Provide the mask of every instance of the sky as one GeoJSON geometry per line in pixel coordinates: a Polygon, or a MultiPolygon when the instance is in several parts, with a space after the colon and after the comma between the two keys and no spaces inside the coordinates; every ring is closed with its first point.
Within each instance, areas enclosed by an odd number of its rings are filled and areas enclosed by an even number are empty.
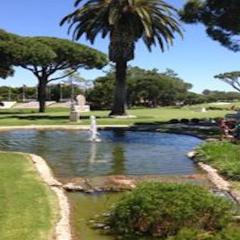
{"type": "MultiPolygon", "coordinates": [[[[177,37],[173,45],[170,49],[163,53],[158,48],[154,48],[150,54],[141,41],[137,43],[135,55],[135,59],[128,63],[134,66],[138,66],[142,68],[149,69],[157,68],[161,73],[167,68],[173,69],[184,81],[193,84],[193,91],[200,93],[205,89],[226,91],[230,91],[233,89],[226,84],[214,78],[213,76],[220,73],[240,70],[240,53],[235,53],[223,47],[218,43],[209,38],[205,32],[205,28],[200,24],[195,25],[183,25],[184,33],[184,38],[177,37]]],[[[26,36],[50,36],[71,39],[71,35],[67,35],[67,26],[60,28],[59,23],[62,18],[74,10],[73,4],[75,0],[0,0],[0,28],[13,33],[26,36]]],[[[0,85],[11,86],[21,86],[24,84],[30,86],[35,86],[38,82],[31,72],[17,67],[14,77],[10,77],[5,80],[0,79],[0,85]]],[[[81,69],[80,74],[87,79],[92,79],[105,74],[100,70],[85,70],[81,69]]],[[[106,53],[108,52],[108,39],[104,39],[98,38],[93,46],[97,49],[106,53]]],[[[169,3],[178,8],[184,4],[185,0],[165,0],[169,3]]],[[[91,46],[83,37],[79,42],[91,46]]]]}

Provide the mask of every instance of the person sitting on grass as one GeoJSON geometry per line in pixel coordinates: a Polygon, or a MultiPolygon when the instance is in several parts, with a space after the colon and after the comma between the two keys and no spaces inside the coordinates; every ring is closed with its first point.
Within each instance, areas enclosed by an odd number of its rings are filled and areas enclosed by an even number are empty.
{"type": "Polygon", "coordinates": [[[233,135],[229,133],[233,132],[232,131],[232,130],[229,125],[228,125],[226,120],[222,119],[221,119],[219,123],[219,126],[221,130],[221,140],[226,139],[232,139],[233,137],[233,135]]]}

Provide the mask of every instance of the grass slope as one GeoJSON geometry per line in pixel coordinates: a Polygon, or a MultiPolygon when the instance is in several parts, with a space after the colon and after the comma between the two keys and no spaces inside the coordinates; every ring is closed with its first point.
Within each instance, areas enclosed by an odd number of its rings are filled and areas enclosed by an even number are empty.
{"type": "Polygon", "coordinates": [[[42,183],[33,166],[29,159],[24,155],[12,153],[0,153],[0,230],[0,239],[9,240],[46,240],[51,239],[54,222],[56,221],[56,207],[53,207],[56,203],[55,195],[51,192],[46,185],[42,183]]]}
{"type": "Polygon", "coordinates": [[[240,180],[240,145],[235,144],[228,142],[223,141],[223,142],[218,141],[216,142],[208,142],[199,147],[198,152],[197,158],[202,161],[206,163],[211,165],[217,169],[218,169],[221,174],[233,180],[240,180]]]}

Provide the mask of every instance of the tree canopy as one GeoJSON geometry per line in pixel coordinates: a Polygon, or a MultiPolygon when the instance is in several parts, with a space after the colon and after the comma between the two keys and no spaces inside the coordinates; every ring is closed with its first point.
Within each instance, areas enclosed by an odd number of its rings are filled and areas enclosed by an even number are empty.
{"type": "Polygon", "coordinates": [[[48,83],[55,80],[59,80],[64,78],[81,68],[90,69],[95,68],[100,69],[108,63],[106,55],[94,49],[81,44],[75,43],[69,40],[50,37],[23,37],[8,33],[2,30],[0,32],[0,55],[1,59],[0,66],[0,73],[2,77],[5,77],[11,73],[13,66],[19,66],[32,72],[37,78],[39,82],[39,91],[40,111],[44,111],[45,107],[45,88],[48,83]],[[67,69],[72,69],[72,72],[69,72],[65,75],[57,75],[55,74],[67,69]]]}
{"type": "Polygon", "coordinates": [[[180,13],[184,22],[189,23],[203,23],[206,27],[207,34],[214,40],[218,41],[224,46],[234,51],[240,51],[239,37],[240,33],[240,7],[239,0],[189,0],[185,5],[183,9],[180,13]]]}
{"type": "Polygon", "coordinates": [[[215,78],[219,79],[223,81],[231,86],[236,90],[240,92],[240,72],[238,71],[234,71],[236,72],[229,72],[221,74],[215,76],[215,78]]]}
{"type": "Polygon", "coordinates": [[[62,20],[61,24],[69,23],[69,31],[73,30],[72,32],[73,38],[77,40],[84,35],[93,44],[97,36],[100,35],[104,38],[108,36],[110,41],[109,48],[109,59],[116,64],[116,72],[115,77],[116,81],[114,95],[112,110],[110,115],[126,115],[126,84],[127,62],[134,59],[135,46],[138,40],[142,40],[150,51],[153,46],[158,45],[163,52],[167,46],[172,45],[176,33],[182,35],[180,25],[178,21],[176,9],[162,0],[112,0],[107,1],[97,0],[94,1],[90,0],[85,1],[81,0],[75,0],[75,4],[76,10],[68,15],[62,20]]]}
{"type": "MultiPolygon", "coordinates": [[[[32,71],[35,75],[44,77],[53,75],[56,71],[68,69],[70,68],[76,70],[81,67],[89,69],[94,68],[100,69],[107,64],[106,55],[94,49],[81,44],[75,43],[69,40],[50,37],[22,37],[0,30],[0,49],[1,62],[5,61],[1,64],[7,63],[12,66],[20,66],[28,70],[32,71]]],[[[48,79],[48,81],[57,80],[53,77],[52,79],[48,79]]]]}
{"type": "MultiPolygon", "coordinates": [[[[170,70],[165,72],[161,73],[156,69],[149,70],[145,70],[137,67],[130,67],[127,73],[127,103],[129,107],[133,106],[137,106],[156,107],[160,105],[174,105],[178,102],[185,101],[188,90],[193,86],[190,84],[185,82],[178,77],[177,74],[170,70]]],[[[115,86],[114,73],[111,69],[104,77],[100,77],[95,80],[93,89],[87,90],[87,99],[93,108],[98,109],[109,109],[113,100],[113,96],[111,94],[115,86]]]]}

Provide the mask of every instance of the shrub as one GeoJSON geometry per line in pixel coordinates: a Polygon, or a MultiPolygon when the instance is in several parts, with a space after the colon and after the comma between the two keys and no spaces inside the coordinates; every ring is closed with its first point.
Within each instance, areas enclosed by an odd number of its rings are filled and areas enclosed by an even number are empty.
{"type": "Polygon", "coordinates": [[[200,119],[196,118],[192,118],[191,121],[192,123],[197,124],[200,122],[200,119]]]}
{"type": "Polygon", "coordinates": [[[169,124],[170,123],[174,124],[177,123],[181,122],[177,119],[173,119],[169,120],[169,124]]]}
{"type": "Polygon", "coordinates": [[[208,106],[206,110],[212,110],[215,111],[213,110],[218,111],[228,110],[228,108],[221,107],[217,107],[211,106],[209,108],[208,106]]]}
{"type": "MultiPolygon", "coordinates": [[[[177,184],[145,183],[136,188],[133,192],[127,194],[113,209],[110,215],[107,219],[107,223],[111,228],[115,234],[119,234],[125,236],[150,236],[163,237],[174,236],[182,229],[187,228],[196,229],[200,231],[215,231],[221,229],[226,226],[231,216],[231,211],[232,207],[230,203],[224,199],[213,195],[205,189],[201,187],[188,184],[183,185],[177,184]]],[[[194,233],[189,233],[190,235],[194,233]]]]}
{"type": "Polygon", "coordinates": [[[190,120],[188,119],[184,119],[184,118],[180,120],[181,123],[185,123],[186,124],[190,122],[190,120]]]}

